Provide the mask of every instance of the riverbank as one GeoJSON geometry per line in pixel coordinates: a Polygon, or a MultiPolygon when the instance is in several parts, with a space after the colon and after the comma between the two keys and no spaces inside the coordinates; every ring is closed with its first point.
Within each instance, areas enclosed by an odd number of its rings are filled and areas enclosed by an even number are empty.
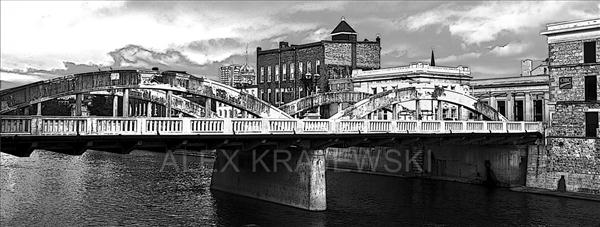
{"type": "Polygon", "coordinates": [[[538,188],[534,188],[522,186],[517,186],[519,187],[511,187],[510,189],[511,191],[537,194],[562,197],[577,199],[587,200],[600,202],[600,195],[588,194],[588,193],[566,192],[562,192],[551,190],[538,188]]]}

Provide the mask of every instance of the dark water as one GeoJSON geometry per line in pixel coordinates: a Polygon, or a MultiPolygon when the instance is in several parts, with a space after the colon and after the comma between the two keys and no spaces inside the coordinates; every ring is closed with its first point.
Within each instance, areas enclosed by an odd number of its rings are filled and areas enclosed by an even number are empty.
{"type": "Polygon", "coordinates": [[[492,190],[479,186],[449,182],[409,179],[340,172],[327,172],[327,196],[328,210],[324,212],[311,212],[209,190],[212,163],[188,156],[189,172],[177,171],[171,166],[160,172],[165,154],[137,151],[129,155],[120,155],[101,152],[88,152],[81,156],[70,156],[37,150],[30,158],[18,158],[4,154],[0,154],[0,226],[17,226],[129,225],[223,225],[298,226],[302,225],[321,226],[390,226],[409,225],[444,226],[449,225],[496,226],[518,225],[595,226],[600,225],[600,203],[588,201],[513,192],[503,189],[492,190]]]}

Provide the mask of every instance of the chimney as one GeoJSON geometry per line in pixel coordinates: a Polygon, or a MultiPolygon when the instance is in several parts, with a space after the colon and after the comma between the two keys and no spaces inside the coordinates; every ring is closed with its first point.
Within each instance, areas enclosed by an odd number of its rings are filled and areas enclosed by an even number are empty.
{"type": "Polygon", "coordinates": [[[533,65],[533,61],[530,59],[524,59],[526,60],[522,60],[521,65],[521,76],[531,76],[532,67],[533,65]]]}
{"type": "Polygon", "coordinates": [[[279,47],[280,49],[289,47],[289,43],[288,42],[280,41],[279,43],[279,47]]]}

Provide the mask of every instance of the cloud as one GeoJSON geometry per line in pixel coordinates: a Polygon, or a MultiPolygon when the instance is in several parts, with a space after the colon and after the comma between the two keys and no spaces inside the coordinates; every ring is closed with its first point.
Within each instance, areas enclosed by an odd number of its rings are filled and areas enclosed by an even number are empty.
{"type": "Polygon", "coordinates": [[[469,52],[471,53],[467,53],[459,55],[452,55],[437,59],[436,58],[436,62],[445,63],[447,63],[452,62],[452,63],[464,61],[464,60],[477,58],[481,56],[483,54],[475,52],[469,52]]]}
{"type": "Polygon", "coordinates": [[[498,46],[496,46],[492,47],[490,53],[491,53],[497,56],[512,56],[521,54],[528,49],[530,45],[526,43],[507,43],[509,44],[498,46]]]}
{"type": "MultiPolygon", "coordinates": [[[[577,3],[546,1],[541,2],[535,1],[527,2],[485,2],[478,5],[467,4],[469,5],[445,4],[431,10],[407,17],[402,23],[404,28],[409,31],[416,31],[429,26],[443,26],[447,27],[452,35],[459,37],[468,44],[477,44],[495,40],[498,36],[504,32],[519,34],[535,29],[548,22],[564,19],[572,19],[574,15],[579,15],[586,9],[577,3]]],[[[595,10],[596,16],[600,10],[595,10]]]]}
{"type": "Polygon", "coordinates": [[[320,28],[315,30],[314,30],[309,33],[308,36],[301,41],[302,43],[306,43],[315,42],[326,39],[329,37],[330,33],[330,29],[326,28],[320,28]]]}

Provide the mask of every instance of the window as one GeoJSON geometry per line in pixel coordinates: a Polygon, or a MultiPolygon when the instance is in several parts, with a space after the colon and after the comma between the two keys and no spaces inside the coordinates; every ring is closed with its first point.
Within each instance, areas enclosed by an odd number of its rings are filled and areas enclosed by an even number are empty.
{"type": "Polygon", "coordinates": [[[260,68],[259,79],[260,77],[260,82],[263,83],[264,81],[264,67],[261,66],[260,68]]]}
{"type": "Polygon", "coordinates": [[[543,100],[534,100],[534,121],[543,121],[543,100]]]}
{"type": "Polygon", "coordinates": [[[269,87],[267,95],[267,100],[266,101],[270,103],[271,103],[271,90],[269,87]]]}
{"type": "Polygon", "coordinates": [[[585,101],[597,101],[597,89],[598,91],[597,82],[597,76],[593,75],[595,76],[585,76],[585,101]]]}
{"type": "Polygon", "coordinates": [[[306,62],[307,71],[306,69],[307,73],[311,73],[312,75],[312,63],[309,61],[306,62]]]}
{"type": "Polygon", "coordinates": [[[514,120],[517,121],[523,121],[524,119],[524,113],[523,115],[524,107],[523,103],[524,104],[523,100],[516,100],[514,103],[514,120]]]}
{"type": "Polygon", "coordinates": [[[279,74],[280,76],[279,71],[279,65],[277,65],[279,64],[275,65],[275,71],[274,69],[275,73],[275,81],[279,81],[279,74]]]}
{"type": "Polygon", "coordinates": [[[502,115],[506,117],[506,102],[504,101],[497,101],[497,109],[502,115]]]}
{"type": "Polygon", "coordinates": [[[584,51],[583,49],[584,55],[584,63],[596,63],[596,42],[594,41],[590,41],[592,42],[584,42],[584,51]]]}
{"type": "Polygon", "coordinates": [[[315,68],[316,70],[316,74],[320,74],[320,70],[321,72],[320,67],[320,60],[316,60],[316,64],[315,68]]]}
{"type": "Polygon", "coordinates": [[[265,94],[263,90],[261,90],[260,93],[260,97],[264,102],[266,99],[265,94]]]}
{"type": "Polygon", "coordinates": [[[372,93],[375,94],[377,93],[377,88],[372,88],[372,93]]]}
{"type": "Polygon", "coordinates": [[[303,74],[303,63],[301,62],[300,61],[298,67],[299,77],[301,78],[303,74]]]}
{"type": "Polygon", "coordinates": [[[286,69],[287,63],[285,63],[282,65],[282,69],[283,73],[282,71],[283,76],[282,77],[282,81],[286,81],[287,74],[287,70],[286,69]]]}
{"type": "Polygon", "coordinates": [[[585,113],[586,127],[586,137],[595,137],[597,136],[598,122],[598,112],[587,112],[585,113]]]}
{"type": "Polygon", "coordinates": [[[271,68],[272,68],[271,66],[267,66],[267,81],[270,82],[271,82],[272,73],[271,68]]]}
{"type": "Polygon", "coordinates": [[[295,70],[294,63],[290,63],[290,68],[289,66],[290,70],[290,80],[295,80],[295,76],[294,74],[295,70]]]}

